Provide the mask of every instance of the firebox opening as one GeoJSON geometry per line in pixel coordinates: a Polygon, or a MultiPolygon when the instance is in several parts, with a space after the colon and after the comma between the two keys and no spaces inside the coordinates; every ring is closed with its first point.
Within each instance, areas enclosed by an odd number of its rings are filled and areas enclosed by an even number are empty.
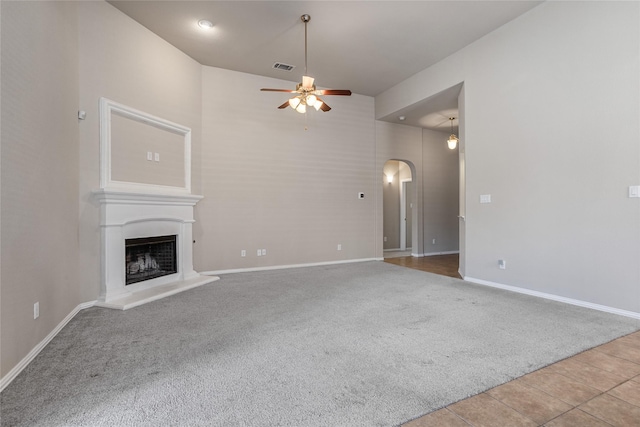
{"type": "Polygon", "coordinates": [[[125,253],[126,285],[140,282],[171,274],[177,273],[177,250],[176,246],[177,236],[175,235],[141,238],[125,239],[125,253]]]}

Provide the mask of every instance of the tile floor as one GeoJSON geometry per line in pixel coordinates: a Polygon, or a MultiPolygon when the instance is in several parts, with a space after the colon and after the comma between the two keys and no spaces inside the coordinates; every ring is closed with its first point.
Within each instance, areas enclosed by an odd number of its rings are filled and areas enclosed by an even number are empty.
{"type": "MultiPolygon", "coordinates": [[[[501,427],[514,426],[589,427],[593,426],[640,427],[640,331],[638,331],[554,364],[482,393],[451,405],[404,424],[402,427],[478,427],[482,426],[501,427]]],[[[422,265],[414,260],[403,265],[427,271],[436,260],[425,260],[422,265]]],[[[452,260],[443,258],[451,271],[452,260]]]]}
{"type": "Polygon", "coordinates": [[[549,366],[404,424],[403,427],[505,426],[530,426],[569,427],[612,426],[625,427],[640,426],[640,332],[636,332],[549,366]]]}

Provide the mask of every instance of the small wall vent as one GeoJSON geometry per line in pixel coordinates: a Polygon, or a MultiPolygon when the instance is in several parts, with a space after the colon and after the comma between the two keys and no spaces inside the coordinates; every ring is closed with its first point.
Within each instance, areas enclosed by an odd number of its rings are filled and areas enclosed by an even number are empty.
{"type": "Polygon", "coordinates": [[[274,62],[273,68],[275,69],[287,71],[292,71],[295,67],[295,66],[277,62],[275,64],[274,62]]]}

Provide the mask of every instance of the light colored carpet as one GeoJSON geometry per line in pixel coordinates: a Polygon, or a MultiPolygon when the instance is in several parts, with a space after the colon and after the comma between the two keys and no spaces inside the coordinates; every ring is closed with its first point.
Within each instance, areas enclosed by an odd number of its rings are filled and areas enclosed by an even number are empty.
{"type": "Polygon", "coordinates": [[[458,280],[378,262],[362,263],[226,275],[220,281],[124,312],[90,307],[78,314],[24,371],[6,388],[1,397],[2,426],[393,426],[638,329],[636,320],[471,284],[458,280]]]}

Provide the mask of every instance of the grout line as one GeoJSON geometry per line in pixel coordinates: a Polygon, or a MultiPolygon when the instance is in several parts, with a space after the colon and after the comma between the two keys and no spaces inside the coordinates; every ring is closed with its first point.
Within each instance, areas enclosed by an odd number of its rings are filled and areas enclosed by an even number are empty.
{"type": "Polygon", "coordinates": [[[444,408],[444,409],[459,419],[463,422],[467,424],[472,427],[476,427],[475,426],[465,419],[460,416],[456,413],[452,411],[447,407],[444,408]]]}

